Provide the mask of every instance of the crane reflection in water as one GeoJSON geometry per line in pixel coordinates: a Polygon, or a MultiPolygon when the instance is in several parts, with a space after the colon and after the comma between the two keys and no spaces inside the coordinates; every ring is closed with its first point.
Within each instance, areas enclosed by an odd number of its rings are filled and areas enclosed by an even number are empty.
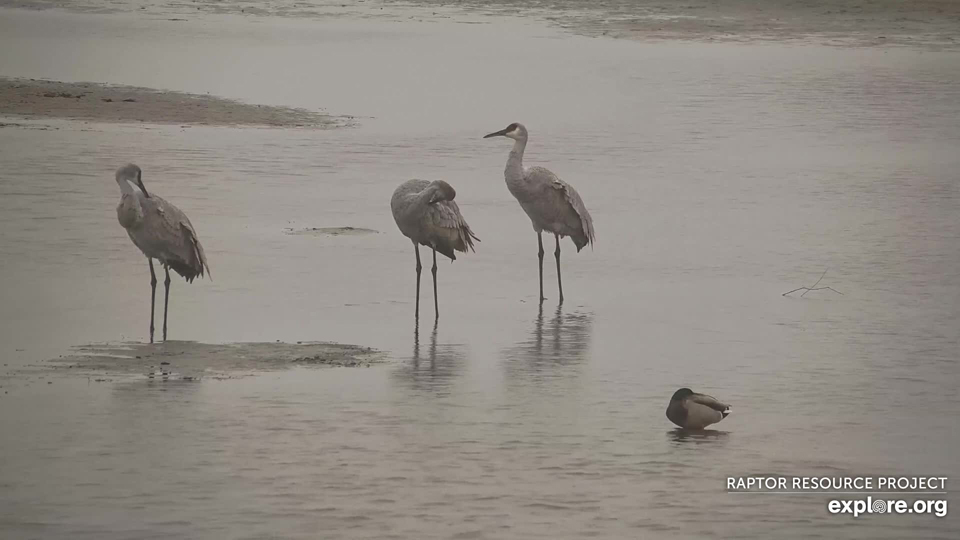
{"type": "Polygon", "coordinates": [[[454,381],[464,370],[466,359],[465,345],[458,344],[438,343],[438,323],[436,319],[429,335],[429,343],[421,343],[421,335],[419,329],[419,325],[415,323],[413,338],[413,348],[411,357],[402,367],[396,371],[396,375],[412,388],[418,390],[429,390],[436,392],[447,393],[454,381]]]}
{"type": "Polygon", "coordinates": [[[562,306],[557,306],[552,317],[546,320],[541,303],[532,330],[527,338],[516,345],[504,351],[508,373],[512,376],[524,376],[536,379],[548,379],[563,375],[568,370],[579,366],[588,358],[593,324],[593,314],[584,312],[565,312],[562,306]]]}

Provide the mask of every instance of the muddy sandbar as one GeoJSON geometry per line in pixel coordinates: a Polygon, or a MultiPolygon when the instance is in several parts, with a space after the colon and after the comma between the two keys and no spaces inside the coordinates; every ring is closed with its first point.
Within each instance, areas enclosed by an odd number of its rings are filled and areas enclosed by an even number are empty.
{"type": "Polygon", "coordinates": [[[196,380],[204,378],[226,379],[253,374],[258,372],[282,370],[297,367],[366,367],[383,361],[382,355],[371,348],[334,343],[304,342],[294,344],[277,342],[210,344],[186,341],[170,341],[156,344],[135,343],[93,344],[75,348],[73,353],[51,361],[53,367],[59,371],[65,370],[107,380],[117,377],[140,376],[165,380],[196,380]]]}
{"type": "Polygon", "coordinates": [[[345,227],[312,227],[296,229],[292,228],[283,229],[285,233],[291,235],[318,236],[357,236],[371,234],[378,234],[378,231],[372,229],[347,226],[345,227]]]}
{"type": "Polygon", "coordinates": [[[248,104],[220,97],[138,87],[84,82],[66,82],[30,79],[0,78],[0,116],[11,116],[31,118],[56,118],[105,122],[130,123],[190,124],[229,126],[297,127],[326,129],[348,125],[350,120],[300,108],[248,104]]]}
{"type": "MultiPolygon", "coordinates": [[[[670,0],[604,0],[593,2],[582,0],[465,0],[456,4],[464,10],[501,15],[530,15],[538,17],[578,34],[642,40],[757,41],[808,41],[838,46],[906,45],[942,49],[960,46],[957,30],[960,24],[960,2],[949,0],[870,0],[812,0],[801,2],[786,0],[757,1],[753,0],[688,0],[680,3],[670,0]]],[[[415,4],[434,6],[448,5],[448,0],[418,0],[415,4]]]]}
{"type": "Polygon", "coordinates": [[[800,2],[791,0],[684,0],[510,0],[345,0],[341,2],[272,2],[268,0],[252,0],[245,2],[111,2],[104,0],[78,0],[68,3],[52,0],[20,0],[15,6],[36,9],[61,9],[89,13],[128,13],[149,14],[179,21],[202,14],[226,14],[299,18],[370,17],[388,20],[427,20],[450,19],[456,22],[478,22],[486,16],[532,16],[577,34],[643,40],[758,41],[809,41],[838,46],[908,45],[940,49],[960,47],[957,29],[960,25],[960,2],[953,0],[809,0],[800,2]]]}

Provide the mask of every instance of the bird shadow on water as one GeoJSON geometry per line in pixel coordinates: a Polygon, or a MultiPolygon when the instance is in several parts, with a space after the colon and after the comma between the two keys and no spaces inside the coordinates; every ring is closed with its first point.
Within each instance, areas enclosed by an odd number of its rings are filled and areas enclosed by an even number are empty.
{"type": "Polygon", "coordinates": [[[421,343],[421,336],[418,320],[415,324],[413,336],[413,348],[411,358],[394,372],[397,379],[416,390],[428,390],[436,392],[445,392],[456,378],[461,374],[464,368],[466,356],[463,345],[438,343],[438,334],[439,320],[435,320],[429,336],[429,343],[421,343]]]}
{"type": "Polygon", "coordinates": [[[503,355],[507,361],[507,369],[510,375],[524,376],[535,379],[548,379],[566,372],[568,368],[579,366],[588,358],[594,317],[591,313],[573,312],[564,312],[562,305],[558,305],[553,315],[549,320],[545,320],[542,303],[528,338],[503,351],[503,355]]]}

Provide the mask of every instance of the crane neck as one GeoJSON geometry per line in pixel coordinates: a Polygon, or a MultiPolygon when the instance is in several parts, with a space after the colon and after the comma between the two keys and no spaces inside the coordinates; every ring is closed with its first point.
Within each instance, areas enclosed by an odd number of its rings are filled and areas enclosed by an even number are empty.
{"type": "Polygon", "coordinates": [[[123,178],[117,177],[116,181],[121,191],[121,196],[131,195],[135,195],[135,191],[133,187],[130,182],[123,178]]]}
{"type": "Polygon", "coordinates": [[[408,219],[415,220],[430,204],[435,189],[431,184],[421,192],[412,197],[413,204],[409,204],[402,212],[408,219]]]}
{"type": "Polygon", "coordinates": [[[142,193],[137,189],[127,180],[118,178],[117,181],[121,191],[121,201],[140,209],[142,205],[140,199],[142,193]]]}
{"type": "MultiPolygon", "coordinates": [[[[427,185],[423,190],[418,193],[411,193],[405,197],[405,203],[398,212],[407,220],[416,220],[429,205],[439,200],[452,200],[453,196],[447,197],[442,195],[438,196],[438,192],[445,193],[441,184],[435,181],[427,185]]],[[[447,186],[452,192],[453,188],[448,185],[447,186]]],[[[452,195],[455,196],[455,191],[452,195]]]]}
{"type": "Polygon", "coordinates": [[[520,139],[516,139],[513,147],[509,154],[505,170],[505,177],[508,179],[522,179],[523,175],[523,167],[522,162],[527,140],[525,137],[520,139]]]}
{"type": "Polygon", "coordinates": [[[117,181],[121,191],[121,198],[117,208],[117,214],[119,222],[124,228],[129,230],[137,225],[142,219],[144,213],[138,192],[127,180],[118,178],[117,181]]]}

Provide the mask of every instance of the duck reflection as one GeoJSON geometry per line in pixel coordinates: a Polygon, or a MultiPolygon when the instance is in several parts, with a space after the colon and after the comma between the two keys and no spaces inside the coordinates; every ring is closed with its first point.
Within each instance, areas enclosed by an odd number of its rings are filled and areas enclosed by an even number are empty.
{"type": "Polygon", "coordinates": [[[396,371],[397,376],[414,388],[444,391],[462,371],[465,364],[465,351],[462,345],[438,343],[438,328],[439,320],[435,320],[429,338],[429,343],[422,346],[419,325],[415,324],[413,349],[410,361],[396,371]]]}
{"type": "Polygon", "coordinates": [[[558,305],[552,317],[546,322],[541,304],[531,332],[528,338],[505,351],[504,355],[509,360],[508,369],[519,374],[550,376],[557,374],[557,367],[567,367],[579,365],[586,359],[589,352],[593,321],[593,315],[588,313],[565,313],[562,306],[558,305]]]}
{"type": "Polygon", "coordinates": [[[697,445],[704,444],[724,444],[730,432],[717,430],[692,430],[677,428],[667,432],[668,437],[674,445],[687,444],[693,444],[697,445]]]}

